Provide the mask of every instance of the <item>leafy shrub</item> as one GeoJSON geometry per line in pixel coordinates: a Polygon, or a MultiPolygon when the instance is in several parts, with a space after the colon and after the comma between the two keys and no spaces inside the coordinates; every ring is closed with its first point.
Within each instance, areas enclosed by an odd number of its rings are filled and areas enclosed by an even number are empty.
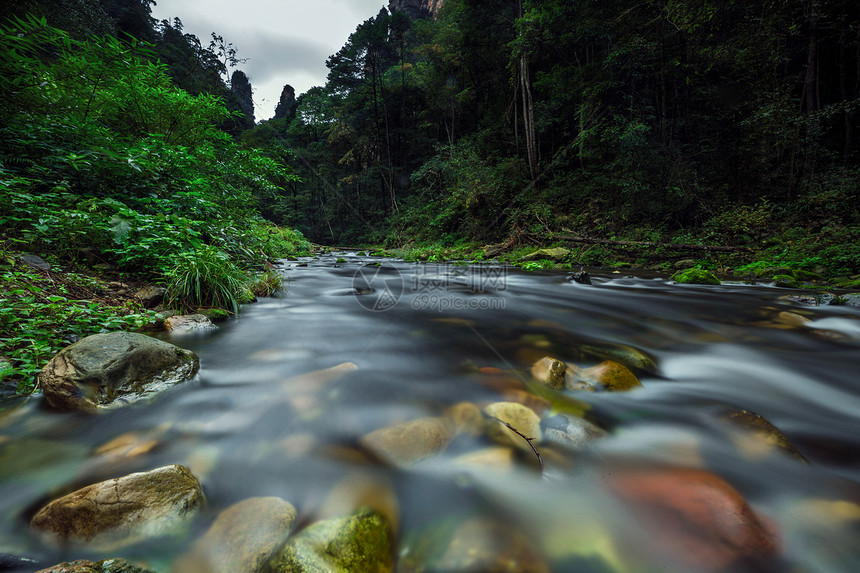
{"type": "Polygon", "coordinates": [[[249,289],[255,296],[268,297],[276,295],[284,288],[285,282],[284,275],[274,269],[270,269],[253,278],[249,284],[249,289]]]}
{"type": "Polygon", "coordinates": [[[185,310],[201,307],[215,307],[232,309],[234,313],[238,312],[238,305],[247,291],[248,277],[240,268],[233,263],[227,254],[211,246],[207,245],[193,251],[180,253],[176,264],[168,273],[167,304],[185,310]]]}

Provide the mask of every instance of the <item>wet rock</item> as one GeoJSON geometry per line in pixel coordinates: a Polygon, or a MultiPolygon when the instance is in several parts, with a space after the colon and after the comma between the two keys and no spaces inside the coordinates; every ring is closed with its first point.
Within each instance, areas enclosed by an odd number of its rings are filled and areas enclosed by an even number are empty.
{"type": "Polygon", "coordinates": [[[799,314],[791,312],[784,311],[779,313],[776,320],[781,324],[792,327],[804,327],[813,321],[812,320],[799,314]]]}
{"type": "Polygon", "coordinates": [[[542,435],[540,424],[540,419],[534,411],[527,407],[513,402],[497,402],[484,407],[485,416],[496,419],[495,423],[487,423],[487,435],[496,442],[506,445],[510,445],[531,452],[532,448],[526,438],[531,438],[536,443],[541,441],[542,435]],[[509,425],[526,437],[524,438],[505,425],[509,425]]]}
{"type": "Polygon", "coordinates": [[[71,562],[66,562],[43,569],[35,573],[154,573],[154,572],[137,567],[122,559],[106,559],[98,562],[94,562],[86,560],[79,560],[71,562]]]}
{"type": "Polygon", "coordinates": [[[609,475],[608,485],[613,492],[633,509],[634,513],[648,529],[650,541],[659,552],[675,560],[689,571],[720,571],[739,566],[767,562],[780,552],[775,526],[755,513],[740,493],[720,477],[706,470],[686,468],[614,469],[609,475]]]}
{"type": "Polygon", "coordinates": [[[199,358],[192,352],[139,333],[119,332],[93,335],[63,349],[40,372],[38,379],[47,401],[52,407],[63,410],[95,411],[114,408],[154,396],[194,376],[199,368],[199,358]]]}
{"type": "Polygon", "coordinates": [[[628,368],[618,362],[610,361],[604,361],[597,365],[589,368],[580,368],[574,365],[570,365],[565,372],[565,388],[571,390],[602,391],[628,391],[642,386],[641,382],[628,368]]]}
{"type": "Polygon", "coordinates": [[[566,367],[564,363],[552,357],[544,357],[533,364],[531,368],[531,374],[534,379],[543,383],[555,389],[564,389],[565,383],[565,373],[566,367]]]}
{"type": "Polygon", "coordinates": [[[403,557],[405,572],[414,573],[549,573],[550,569],[546,561],[534,548],[539,545],[508,525],[481,518],[474,518],[452,527],[446,523],[436,526],[434,530],[424,532],[415,544],[409,544],[411,552],[403,557]]]}
{"type": "Polygon", "coordinates": [[[134,294],[135,299],[139,301],[144,308],[151,309],[157,307],[163,300],[166,293],[166,289],[155,285],[145,285],[137,290],[134,294]]]}
{"type": "Polygon", "coordinates": [[[221,512],[205,535],[194,543],[190,552],[177,559],[172,568],[173,573],[258,573],[286,543],[296,519],[296,510],[291,504],[278,497],[258,497],[240,501],[221,512]]]}
{"type": "Polygon", "coordinates": [[[531,392],[521,389],[513,388],[502,391],[501,395],[505,402],[515,402],[523,405],[533,410],[539,416],[541,416],[552,407],[549,401],[531,392]]]}
{"type": "Polygon", "coordinates": [[[485,426],[485,421],[480,409],[477,405],[469,402],[462,402],[449,407],[445,410],[444,415],[453,425],[456,434],[466,434],[476,436],[483,434],[485,426]]]}
{"type": "Polygon", "coordinates": [[[673,274],[670,279],[678,283],[685,284],[721,285],[721,281],[710,271],[693,268],[680,271],[673,274]]]}
{"type": "Polygon", "coordinates": [[[382,515],[369,509],[363,509],[353,515],[316,522],[292,537],[284,548],[270,563],[270,573],[390,573],[394,570],[390,526],[382,515]]]}
{"type": "Polygon", "coordinates": [[[515,465],[515,452],[512,447],[504,446],[495,446],[462,454],[454,459],[455,463],[465,466],[471,469],[491,469],[494,471],[506,471],[514,469],[515,465]]]}
{"type": "Polygon", "coordinates": [[[806,459],[779,429],[763,417],[756,413],[748,410],[738,410],[721,413],[720,419],[730,424],[741,432],[735,442],[739,449],[751,457],[758,458],[776,448],[801,461],[808,463],[806,459]]]}
{"type": "Polygon", "coordinates": [[[540,249],[521,258],[521,261],[551,260],[557,263],[563,262],[570,254],[570,250],[560,247],[545,249],[540,249]]]}
{"type": "Polygon", "coordinates": [[[588,272],[583,271],[579,271],[571,274],[566,277],[569,282],[574,282],[579,284],[590,285],[592,284],[591,278],[588,272]]]}
{"type": "Polygon", "coordinates": [[[366,507],[382,515],[386,520],[394,534],[398,531],[400,519],[400,511],[396,493],[393,484],[385,475],[366,473],[350,472],[350,474],[337,483],[315,514],[319,519],[327,519],[350,515],[366,507]]]}
{"type": "Polygon", "coordinates": [[[574,416],[560,414],[542,421],[544,443],[557,444],[569,449],[576,450],[583,449],[593,442],[609,435],[606,431],[585,419],[574,416]]]}
{"type": "Polygon", "coordinates": [[[205,501],[198,479],[186,468],[178,465],[169,465],[146,472],[137,473],[87,486],[50,503],[37,512],[30,522],[31,529],[61,543],[72,542],[86,543],[102,547],[123,547],[145,539],[169,533],[193,515],[205,501]]]}
{"type": "Polygon", "coordinates": [[[630,368],[654,374],[658,372],[656,360],[646,352],[636,347],[620,344],[615,344],[611,346],[599,346],[583,345],[579,347],[580,352],[605,360],[613,360],[622,364],[630,368]]]}
{"type": "Polygon", "coordinates": [[[166,330],[173,334],[183,334],[206,331],[218,328],[208,317],[202,314],[193,314],[189,315],[184,315],[172,316],[165,319],[164,324],[166,330]]]}
{"type": "Polygon", "coordinates": [[[483,256],[487,259],[491,259],[499,256],[505,252],[505,244],[495,244],[493,245],[488,245],[483,247],[483,256]]]}
{"type": "Polygon", "coordinates": [[[860,293],[853,293],[849,294],[843,295],[839,298],[841,304],[848,306],[856,307],[860,307],[860,293]]]}
{"type": "Polygon", "coordinates": [[[445,450],[454,436],[454,426],[449,420],[439,417],[429,417],[414,420],[380,429],[364,436],[359,440],[360,444],[383,461],[398,467],[407,467],[427,458],[433,457],[445,450]]]}

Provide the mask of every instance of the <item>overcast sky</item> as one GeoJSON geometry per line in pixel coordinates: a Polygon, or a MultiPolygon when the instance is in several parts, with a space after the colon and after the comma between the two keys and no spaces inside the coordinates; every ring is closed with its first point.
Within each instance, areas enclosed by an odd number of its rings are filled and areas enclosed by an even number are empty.
{"type": "Polygon", "coordinates": [[[152,7],[152,16],[158,20],[180,18],[186,32],[197,35],[204,46],[208,46],[213,30],[237,48],[239,58],[248,58],[247,62],[237,67],[249,75],[254,91],[255,117],[257,121],[272,117],[284,84],[290,84],[295,88],[297,96],[312,87],[323,85],[327,74],[326,59],[338,51],[361,22],[376,15],[387,4],[386,0],[157,0],[157,5],[152,7]]]}

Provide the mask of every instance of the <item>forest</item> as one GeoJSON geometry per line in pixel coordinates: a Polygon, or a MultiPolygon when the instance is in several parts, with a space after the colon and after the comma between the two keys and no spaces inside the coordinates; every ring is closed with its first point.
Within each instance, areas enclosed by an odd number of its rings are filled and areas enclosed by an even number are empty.
{"type": "Polygon", "coordinates": [[[412,21],[400,13],[383,12],[359,25],[342,49],[328,59],[328,82],[300,97],[295,118],[265,122],[242,134],[242,142],[263,149],[291,149],[295,171],[303,180],[270,212],[320,242],[456,243],[467,239],[483,244],[532,235],[546,243],[557,232],[607,239],[775,247],[770,256],[826,268],[830,274],[850,275],[858,272],[858,233],[860,62],[860,6],[851,1],[768,1],[506,1],[447,0],[435,17],[412,21]]]}
{"type": "Polygon", "coordinates": [[[0,38],[0,227],[5,298],[2,310],[5,378],[25,381],[61,345],[109,325],[139,326],[151,318],[133,306],[83,307],[82,278],[64,290],[20,263],[19,253],[35,253],[66,270],[101,269],[166,285],[176,306],[236,308],[257,289],[278,288],[276,275],[261,273],[273,259],[307,251],[311,243],[400,249],[410,255],[483,257],[491,244],[504,251],[586,241],[565,265],[635,265],[666,270],[694,246],[699,266],[728,270],[787,267],[857,285],[860,255],[860,6],[848,0],[675,1],[446,0],[433,17],[415,18],[385,9],[358,25],[339,51],[327,58],[328,81],[299,96],[294,108],[276,119],[257,122],[231,86],[244,81],[238,47],[214,32],[210,41],[185,32],[181,20],[155,22],[150,0],[4,1],[0,38]],[[724,261],[709,246],[747,253],[724,261]]]}

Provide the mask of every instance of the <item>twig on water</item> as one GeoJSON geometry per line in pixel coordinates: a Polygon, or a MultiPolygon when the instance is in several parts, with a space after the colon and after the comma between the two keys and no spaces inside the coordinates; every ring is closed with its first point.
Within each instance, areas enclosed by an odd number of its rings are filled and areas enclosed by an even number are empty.
{"type": "Polygon", "coordinates": [[[543,473],[543,465],[542,458],[538,450],[533,443],[534,437],[528,437],[508,423],[494,416],[485,415],[488,419],[494,420],[502,424],[518,435],[526,441],[536,456],[538,461],[541,473],[543,473]]]}

